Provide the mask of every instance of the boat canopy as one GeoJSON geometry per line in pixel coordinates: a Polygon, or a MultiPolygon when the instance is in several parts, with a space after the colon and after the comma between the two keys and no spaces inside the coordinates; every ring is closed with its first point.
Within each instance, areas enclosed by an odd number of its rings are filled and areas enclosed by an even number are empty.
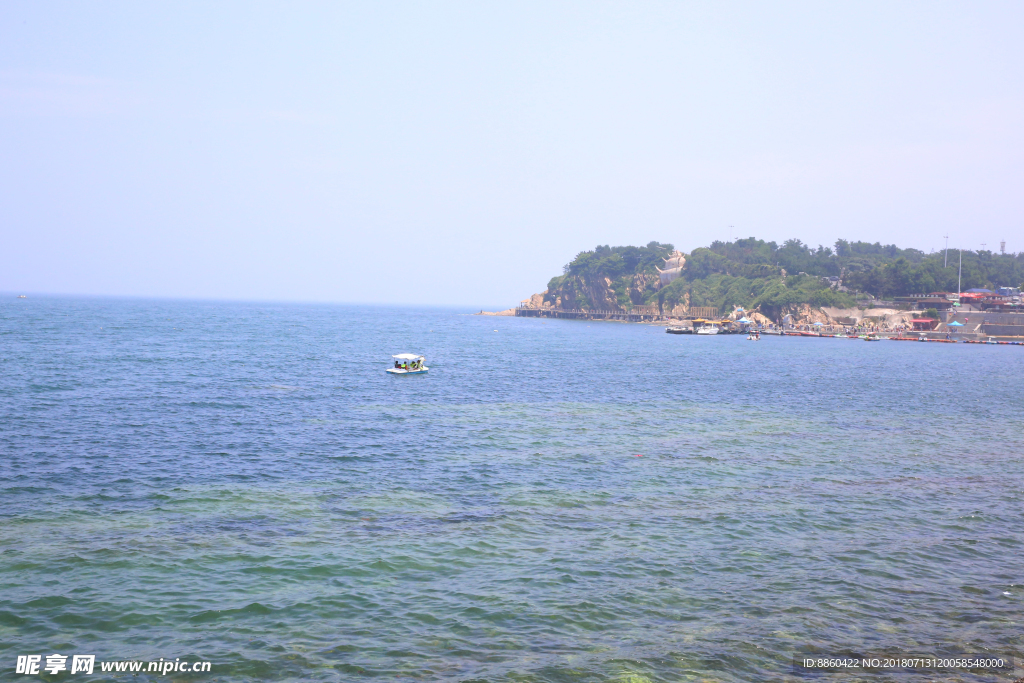
{"type": "Polygon", "coordinates": [[[403,354],[393,355],[392,358],[396,360],[405,360],[409,361],[420,360],[425,360],[424,356],[419,355],[415,354],[410,354],[407,353],[403,354]]]}

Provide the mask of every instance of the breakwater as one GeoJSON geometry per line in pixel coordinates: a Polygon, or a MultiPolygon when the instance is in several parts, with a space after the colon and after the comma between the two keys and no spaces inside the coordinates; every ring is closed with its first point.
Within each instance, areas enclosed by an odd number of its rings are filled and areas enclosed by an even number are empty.
{"type": "Polygon", "coordinates": [[[656,307],[638,307],[630,310],[572,309],[536,308],[522,306],[515,309],[515,317],[524,317],[562,319],[593,320],[613,320],[629,322],[653,322],[663,317],[656,307]]]}

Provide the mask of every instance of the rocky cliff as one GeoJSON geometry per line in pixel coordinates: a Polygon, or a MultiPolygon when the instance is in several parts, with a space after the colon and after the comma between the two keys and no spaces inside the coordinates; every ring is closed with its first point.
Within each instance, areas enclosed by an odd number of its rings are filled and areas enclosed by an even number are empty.
{"type": "Polygon", "coordinates": [[[640,306],[655,306],[665,315],[686,317],[695,307],[716,309],[724,314],[738,306],[777,321],[790,314],[797,322],[829,322],[830,318],[819,310],[823,306],[848,307],[855,304],[855,298],[832,287],[834,278],[809,272],[815,268],[827,274],[837,263],[827,250],[813,250],[796,241],[787,242],[783,247],[751,238],[731,243],[716,242],[685,255],[670,245],[652,242],[643,247],[619,247],[599,246],[590,251],[580,252],[563,270],[563,274],[551,279],[546,290],[523,302],[526,307],[571,310],[604,310],[621,311],[640,306]],[[787,265],[808,268],[793,276],[787,265]]]}

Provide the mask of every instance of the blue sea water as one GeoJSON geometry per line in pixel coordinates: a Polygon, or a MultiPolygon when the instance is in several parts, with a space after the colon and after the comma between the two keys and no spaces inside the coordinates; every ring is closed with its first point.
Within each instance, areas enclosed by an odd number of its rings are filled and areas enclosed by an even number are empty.
{"type": "MultiPolygon", "coordinates": [[[[982,653],[1024,657],[1024,348],[812,339],[673,336],[646,325],[472,316],[455,310],[33,297],[0,301],[0,679],[13,675],[17,654],[89,653],[101,660],[205,659],[212,662],[211,674],[138,676],[133,680],[302,681],[595,681],[938,680],[898,672],[803,674],[791,666],[796,653],[982,653]],[[387,376],[390,353],[425,353],[431,370],[426,376],[387,376]]],[[[940,680],[1012,680],[1015,675],[947,671],[940,680]]],[[[91,680],[63,673],[43,679],[91,680]]]]}

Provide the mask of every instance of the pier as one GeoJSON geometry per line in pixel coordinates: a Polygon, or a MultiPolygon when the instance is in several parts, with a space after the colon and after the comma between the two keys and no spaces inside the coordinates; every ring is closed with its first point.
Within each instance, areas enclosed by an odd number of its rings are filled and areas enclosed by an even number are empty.
{"type": "Polygon", "coordinates": [[[637,306],[627,310],[602,310],[535,308],[520,306],[515,309],[515,316],[520,317],[530,317],[593,320],[614,320],[632,322],[651,322],[661,319],[662,315],[656,306],[637,306]]]}
{"type": "MultiPolygon", "coordinates": [[[[662,313],[659,307],[638,305],[626,310],[574,309],[537,308],[521,305],[515,309],[515,317],[531,317],[594,320],[614,320],[632,322],[652,322],[666,319],[670,317],[662,313]]],[[[687,315],[681,317],[686,320],[715,319],[718,314],[718,309],[714,307],[693,307],[687,315]]]]}
{"type": "MultiPolygon", "coordinates": [[[[1024,314],[997,314],[974,312],[967,312],[953,317],[976,318],[962,327],[950,327],[944,324],[937,330],[896,330],[877,327],[863,329],[846,325],[831,325],[816,327],[806,324],[798,326],[783,326],[763,333],[794,337],[837,338],[862,338],[866,333],[881,340],[954,343],[1001,344],[1024,346],[1024,314]]],[[[515,317],[523,317],[634,322],[656,322],[668,319],[656,306],[635,306],[626,310],[537,308],[526,306],[520,306],[515,309],[515,317]]],[[[717,314],[717,309],[711,308],[693,308],[683,321],[706,322],[705,318],[692,318],[694,312],[717,314]]],[[[720,334],[745,334],[749,328],[738,326],[732,329],[727,325],[722,327],[720,334]]]]}

